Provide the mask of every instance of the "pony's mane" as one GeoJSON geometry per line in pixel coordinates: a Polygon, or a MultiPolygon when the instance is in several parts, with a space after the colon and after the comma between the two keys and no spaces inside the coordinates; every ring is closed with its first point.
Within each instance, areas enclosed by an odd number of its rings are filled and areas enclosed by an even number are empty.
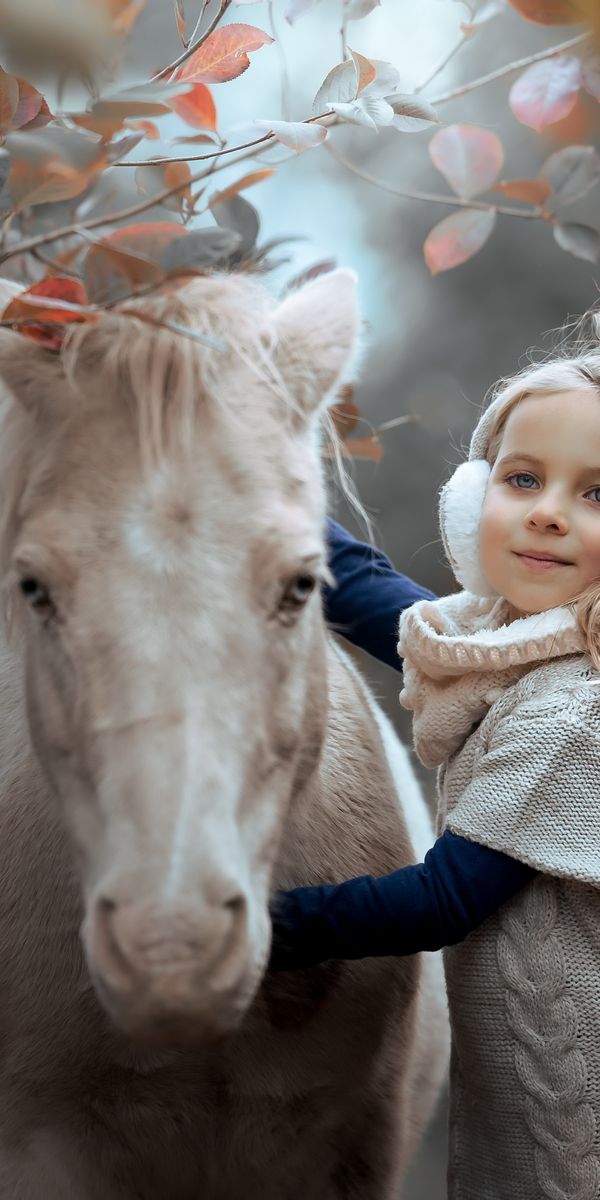
{"type": "Polygon", "coordinates": [[[272,316],[276,302],[265,287],[242,275],[198,277],[174,292],[121,302],[93,323],[70,326],[61,355],[66,377],[79,397],[89,392],[89,379],[95,379],[136,409],[143,459],[156,463],[173,435],[178,435],[183,446],[189,445],[200,401],[231,405],[231,366],[236,360],[273,389],[286,406],[293,403],[273,359],[277,331],[272,316]]]}

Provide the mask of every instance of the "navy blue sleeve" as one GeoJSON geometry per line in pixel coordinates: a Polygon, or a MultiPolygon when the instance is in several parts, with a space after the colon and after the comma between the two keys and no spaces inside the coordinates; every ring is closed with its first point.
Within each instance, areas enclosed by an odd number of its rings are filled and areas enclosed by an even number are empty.
{"type": "Polygon", "coordinates": [[[340,884],[298,888],[277,893],[272,904],[273,938],[270,968],[280,971],[307,967],[332,958],[351,959],[432,951],[461,941],[536,875],[534,869],[502,853],[447,831],[433,845],[422,864],[407,866],[383,877],[363,876],[340,884]]]}
{"type": "Polygon", "coordinates": [[[380,550],[356,540],[338,523],[329,518],[327,524],[328,563],[336,582],[336,588],[324,586],[323,593],[326,620],[331,628],[376,658],[398,670],[403,666],[397,652],[399,614],[418,600],[435,598],[433,593],[415,583],[410,578],[395,571],[390,561],[380,550]]]}

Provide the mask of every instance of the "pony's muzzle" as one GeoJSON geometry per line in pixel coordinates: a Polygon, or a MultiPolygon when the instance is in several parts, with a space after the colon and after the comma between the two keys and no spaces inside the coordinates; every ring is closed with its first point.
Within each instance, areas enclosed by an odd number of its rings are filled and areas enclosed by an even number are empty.
{"type": "Polygon", "coordinates": [[[85,923],[83,934],[89,963],[101,999],[116,1023],[132,1036],[151,1042],[175,1044],[211,1040],[232,1031],[241,1019],[240,996],[248,970],[249,953],[246,899],[238,892],[219,905],[197,903],[166,908],[152,903],[131,903],[120,906],[108,897],[98,897],[85,923]]]}

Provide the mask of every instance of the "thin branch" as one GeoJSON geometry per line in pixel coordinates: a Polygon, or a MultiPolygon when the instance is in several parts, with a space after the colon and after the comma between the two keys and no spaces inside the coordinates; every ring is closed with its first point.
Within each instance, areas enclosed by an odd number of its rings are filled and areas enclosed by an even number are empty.
{"type": "Polygon", "coordinates": [[[268,0],[268,12],[270,31],[273,37],[280,64],[281,104],[281,111],[283,119],[287,121],[290,120],[290,84],[288,67],[286,57],[281,40],[276,26],[273,0],[268,0]]]}
{"type": "Polygon", "coordinates": [[[445,196],[431,193],[416,191],[408,191],[396,188],[376,178],[360,168],[340,154],[331,144],[325,144],[325,149],[344,167],[365,181],[370,183],[382,190],[400,198],[410,199],[456,207],[462,207],[487,211],[492,211],[499,214],[530,219],[540,219],[541,209],[528,210],[507,206],[497,205],[486,202],[449,195],[445,196]]]}
{"type": "Polygon", "coordinates": [[[160,203],[164,199],[186,188],[194,182],[203,177],[204,172],[200,172],[198,175],[160,192],[144,201],[114,213],[103,215],[73,224],[61,227],[53,231],[33,236],[0,253],[0,265],[14,256],[31,251],[42,245],[54,242],[63,237],[75,234],[83,236],[83,231],[105,225],[111,225],[128,219],[160,203]]]}
{"type": "Polygon", "coordinates": [[[62,275],[66,275],[81,282],[81,274],[73,270],[50,256],[43,254],[38,248],[34,248],[31,252],[33,257],[38,261],[45,265],[50,267],[62,275]]]}
{"type": "MultiPolygon", "coordinates": [[[[191,162],[212,160],[220,157],[229,155],[269,142],[276,140],[274,134],[269,132],[253,140],[236,146],[214,151],[208,154],[194,155],[186,155],[167,158],[166,157],[150,159],[128,161],[124,160],[112,163],[111,167],[149,166],[154,165],[164,166],[170,163],[179,162],[191,162]]],[[[306,119],[303,123],[309,124],[321,122],[327,117],[335,118],[335,114],[331,110],[306,119]]],[[[254,157],[251,155],[243,157],[254,157]]]]}
{"type": "Polygon", "coordinates": [[[444,69],[465,43],[467,39],[466,34],[462,34],[460,38],[445,56],[429,76],[420,84],[414,89],[414,93],[418,94],[430,85],[433,81],[444,69]]]}
{"type": "Polygon", "coordinates": [[[151,77],[150,82],[155,82],[174,72],[197,51],[197,50],[208,38],[215,29],[231,4],[233,0],[221,0],[218,12],[206,30],[201,36],[195,44],[192,39],[188,47],[174,62],[163,68],[157,73],[151,77]]]}
{"type": "Polygon", "coordinates": [[[341,39],[342,56],[341,61],[344,63],[348,56],[347,24],[347,19],[344,0],[342,0],[342,12],[340,33],[341,39]]]}
{"type": "Polygon", "coordinates": [[[535,63],[560,54],[579,45],[583,44],[593,36],[589,31],[574,37],[558,45],[514,61],[496,70],[460,86],[450,91],[428,99],[434,107],[470,92],[480,87],[535,63]]]}

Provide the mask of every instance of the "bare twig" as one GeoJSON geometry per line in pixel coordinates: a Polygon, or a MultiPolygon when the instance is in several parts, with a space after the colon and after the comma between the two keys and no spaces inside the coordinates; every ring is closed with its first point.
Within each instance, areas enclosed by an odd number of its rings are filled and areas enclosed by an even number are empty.
{"type": "Polygon", "coordinates": [[[478,88],[535,63],[560,54],[579,45],[582,45],[593,36],[589,31],[574,37],[558,45],[514,61],[487,74],[440,95],[428,99],[434,107],[470,92],[478,88]]]}
{"type": "Polygon", "coordinates": [[[218,12],[206,30],[194,44],[193,37],[188,48],[174,62],[163,68],[157,73],[151,77],[150,82],[155,82],[175,72],[184,62],[188,60],[207,39],[217,26],[231,4],[233,0],[221,0],[218,12]]]}
{"type": "Polygon", "coordinates": [[[333,146],[326,144],[325,149],[343,166],[354,174],[384,191],[401,198],[430,202],[447,206],[460,207],[490,211],[503,215],[519,217],[530,219],[540,219],[542,210],[538,208],[530,210],[507,206],[497,205],[486,202],[450,195],[441,195],[424,192],[399,189],[376,178],[344,157],[333,146]]]}
{"type": "Polygon", "coordinates": [[[347,21],[344,0],[342,0],[342,12],[340,33],[341,39],[342,56],[341,61],[343,62],[347,59],[348,55],[347,25],[347,21]]]}
{"type": "Polygon", "coordinates": [[[290,86],[288,66],[285,53],[282,44],[281,39],[278,33],[275,20],[273,0],[268,0],[268,11],[270,31],[274,39],[276,51],[279,58],[280,66],[281,92],[281,113],[284,120],[290,120],[290,86]]]}
{"type": "Polygon", "coordinates": [[[50,256],[43,254],[39,248],[34,248],[31,252],[32,256],[38,261],[47,266],[57,271],[62,275],[71,277],[81,282],[81,274],[73,270],[50,256]]]}
{"type": "Polygon", "coordinates": [[[426,79],[414,89],[415,94],[419,93],[429,86],[433,81],[445,68],[451,60],[458,52],[462,47],[467,39],[466,34],[463,33],[460,38],[426,79]]]}
{"type": "MultiPolygon", "coordinates": [[[[275,135],[269,132],[253,140],[236,146],[214,151],[206,154],[177,156],[169,158],[161,158],[126,161],[119,161],[112,163],[111,167],[149,166],[154,165],[164,166],[170,163],[179,162],[191,162],[212,160],[223,156],[227,156],[275,140],[275,135]]],[[[331,110],[305,119],[304,123],[309,124],[321,122],[328,118],[333,118],[332,123],[335,123],[335,115],[331,110]]],[[[242,157],[253,157],[253,155],[245,155],[242,157]]]]}

